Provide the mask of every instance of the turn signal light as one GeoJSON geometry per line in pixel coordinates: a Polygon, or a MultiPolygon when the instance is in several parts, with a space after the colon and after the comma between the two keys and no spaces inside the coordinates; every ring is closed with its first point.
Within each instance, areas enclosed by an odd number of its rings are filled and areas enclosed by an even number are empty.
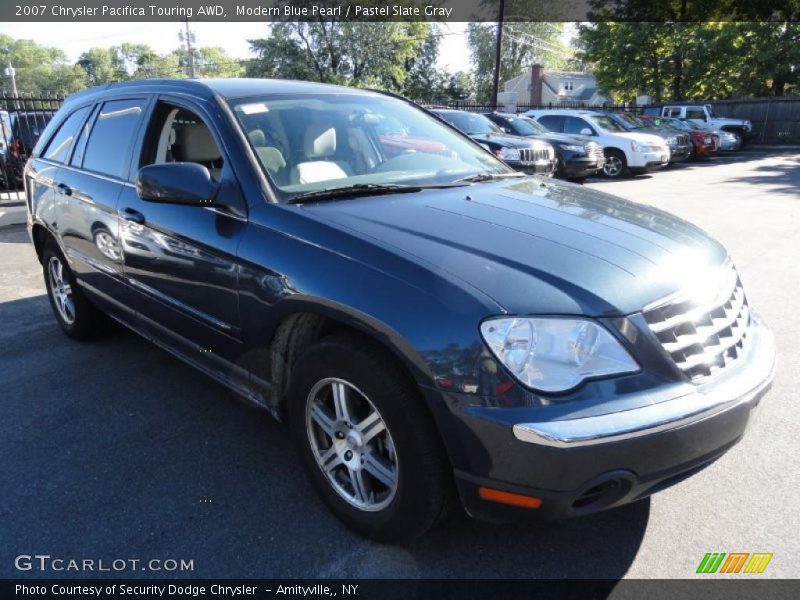
{"type": "Polygon", "coordinates": [[[489,501],[516,506],[526,508],[537,509],[543,504],[540,498],[507,492],[491,488],[483,487],[479,487],[479,494],[480,498],[489,501]]]}

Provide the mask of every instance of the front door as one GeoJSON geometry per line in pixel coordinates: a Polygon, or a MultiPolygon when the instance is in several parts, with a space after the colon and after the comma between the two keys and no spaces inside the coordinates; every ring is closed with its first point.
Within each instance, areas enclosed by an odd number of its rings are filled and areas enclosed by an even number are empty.
{"type": "Polygon", "coordinates": [[[236,258],[239,241],[246,225],[244,204],[233,172],[219,142],[219,135],[210,125],[203,106],[161,98],[154,105],[132,169],[133,174],[144,165],[171,162],[196,162],[208,168],[211,175],[221,185],[219,198],[230,208],[192,206],[144,201],[138,197],[135,187],[125,187],[119,201],[120,235],[124,259],[124,277],[136,299],[136,307],[143,325],[154,339],[208,369],[219,371],[228,379],[243,375],[230,369],[241,355],[241,334],[238,307],[238,264],[236,258]]]}

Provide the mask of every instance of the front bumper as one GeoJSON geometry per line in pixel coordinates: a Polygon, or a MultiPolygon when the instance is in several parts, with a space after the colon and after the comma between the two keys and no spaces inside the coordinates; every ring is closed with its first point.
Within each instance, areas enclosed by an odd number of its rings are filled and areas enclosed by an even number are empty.
{"type": "Polygon", "coordinates": [[[526,162],[505,161],[507,164],[516,170],[531,175],[552,175],[555,168],[555,160],[546,160],[548,161],[526,162]]]}
{"type": "Polygon", "coordinates": [[[744,433],[754,408],[771,386],[775,362],[773,335],[754,317],[748,337],[750,346],[733,367],[702,384],[675,383],[626,395],[627,410],[587,415],[576,409],[577,417],[540,421],[534,419],[541,409],[534,407],[525,410],[531,418],[509,423],[503,408],[463,410],[456,419],[473,445],[473,455],[466,461],[454,462],[456,480],[463,504],[471,515],[488,520],[555,519],[595,512],[635,501],[677,483],[713,462],[740,440],[744,433]],[[537,509],[521,508],[484,500],[479,493],[481,486],[540,499],[541,503],[537,509]]]}
{"type": "Polygon", "coordinates": [[[567,178],[581,178],[590,176],[601,172],[605,162],[604,157],[598,159],[585,156],[577,156],[563,161],[564,167],[564,173],[567,178]]]}
{"type": "Polygon", "coordinates": [[[734,151],[739,149],[742,144],[740,139],[731,140],[731,139],[720,138],[719,146],[719,150],[724,151],[734,151]]]}
{"type": "Polygon", "coordinates": [[[670,160],[670,155],[669,151],[658,152],[654,152],[638,153],[633,153],[628,158],[628,166],[631,171],[637,173],[645,172],[659,169],[666,166],[670,160]]]}
{"type": "Polygon", "coordinates": [[[688,160],[692,154],[692,144],[680,146],[670,146],[670,155],[669,162],[670,164],[678,162],[682,162],[688,160]]]}

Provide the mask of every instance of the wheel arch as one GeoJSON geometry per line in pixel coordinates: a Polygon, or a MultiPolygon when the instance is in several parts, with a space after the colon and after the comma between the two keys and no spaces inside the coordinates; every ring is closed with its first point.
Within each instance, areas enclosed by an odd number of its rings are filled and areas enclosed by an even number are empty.
{"type": "Polygon", "coordinates": [[[434,386],[434,377],[420,354],[396,331],[384,323],[351,308],[339,305],[323,299],[309,298],[294,298],[282,301],[274,307],[275,312],[274,325],[268,337],[266,375],[274,389],[273,399],[275,411],[282,419],[285,415],[286,394],[291,380],[293,367],[297,359],[306,349],[319,340],[335,333],[348,332],[363,339],[384,352],[388,358],[392,359],[415,386],[434,386]]]}

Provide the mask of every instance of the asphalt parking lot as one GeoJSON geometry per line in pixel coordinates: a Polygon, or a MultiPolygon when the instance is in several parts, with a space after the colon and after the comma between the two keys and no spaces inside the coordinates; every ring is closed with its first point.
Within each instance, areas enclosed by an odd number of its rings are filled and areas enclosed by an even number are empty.
{"type": "Polygon", "coordinates": [[[800,354],[794,349],[800,327],[800,150],[742,152],[625,181],[590,180],[588,186],[663,208],[699,224],[729,247],[753,304],[774,330],[780,354],[777,378],[745,440],[705,471],[649,500],[595,516],[547,525],[492,525],[475,522],[459,512],[423,540],[404,546],[377,545],[353,535],[331,516],[313,492],[281,426],[265,415],[240,403],[230,392],[133,334],[121,331],[99,342],[81,345],[64,337],[50,313],[39,268],[23,227],[0,228],[0,454],[3,463],[0,478],[0,577],[58,576],[14,570],[14,558],[21,553],[80,559],[150,558],[194,560],[192,573],[121,573],[126,576],[257,577],[589,578],[691,578],[705,552],[770,552],[775,555],[762,577],[800,577],[800,516],[797,507],[800,447],[800,354]]]}

